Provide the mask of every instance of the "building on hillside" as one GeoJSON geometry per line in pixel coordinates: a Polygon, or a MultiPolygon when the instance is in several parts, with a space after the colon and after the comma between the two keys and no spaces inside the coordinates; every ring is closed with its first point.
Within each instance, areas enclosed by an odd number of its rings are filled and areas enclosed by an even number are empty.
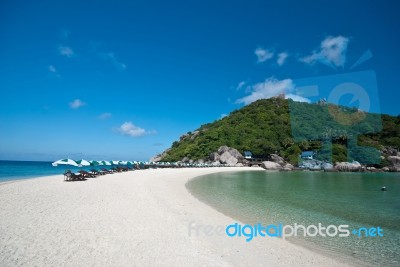
{"type": "Polygon", "coordinates": [[[314,155],[315,155],[313,151],[304,151],[300,154],[300,158],[303,159],[308,159],[312,160],[314,155]]]}
{"type": "Polygon", "coordinates": [[[248,151],[244,151],[244,158],[247,159],[252,159],[253,155],[252,156],[252,152],[248,151]]]}

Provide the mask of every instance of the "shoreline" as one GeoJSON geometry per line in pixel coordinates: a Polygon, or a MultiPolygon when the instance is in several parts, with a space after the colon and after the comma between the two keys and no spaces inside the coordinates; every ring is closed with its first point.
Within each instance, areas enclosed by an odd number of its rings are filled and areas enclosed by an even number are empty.
{"type": "Polygon", "coordinates": [[[3,204],[0,213],[2,220],[0,224],[0,260],[5,266],[16,265],[74,265],[78,266],[95,265],[101,266],[110,265],[206,265],[229,266],[235,265],[312,266],[337,266],[352,265],[352,263],[332,258],[280,239],[260,239],[247,243],[242,239],[216,235],[209,236],[200,230],[190,230],[189,225],[202,226],[228,225],[236,221],[194,197],[187,189],[185,185],[189,180],[204,175],[213,173],[252,170],[263,170],[258,168],[235,167],[231,168],[154,169],[114,174],[89,179],[85,181],[64,182],[61,174],[59,179],[49,176],[0,183],[0,200],[3,204]]]}

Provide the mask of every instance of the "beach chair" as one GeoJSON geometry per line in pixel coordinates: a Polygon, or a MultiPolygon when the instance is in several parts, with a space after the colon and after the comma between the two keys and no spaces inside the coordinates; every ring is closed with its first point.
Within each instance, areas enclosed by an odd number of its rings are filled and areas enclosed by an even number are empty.
{"type": "Polygon", "coordinates": [[[64,173],[64,181],[70,181],[83,180],[83,176],[81,174],[77,174],[73,173],[69,170],[68,171],[64,173]]]}
{"type": "Polygon", "coordinates": [[[95,178],[96,176],[92,173],[87,172],[87,171],[82,170],[80,171],[79,172],[83,179],[84,178],[95,178]]]}

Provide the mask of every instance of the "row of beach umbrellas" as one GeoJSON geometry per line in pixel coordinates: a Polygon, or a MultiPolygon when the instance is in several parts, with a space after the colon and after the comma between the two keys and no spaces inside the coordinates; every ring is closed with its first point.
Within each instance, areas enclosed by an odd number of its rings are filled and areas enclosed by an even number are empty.
{"type": "Polygon", "coordinates": [[[61,159],[56,161],[52,163],[52,166],[66,165],[79,167],[90,166],[102,166],[121,165],[127,165],[140,164],[140,162],[132,161],[97,161],[95,160],[89,161],[82,159],[76,161],[68,158],[66,159],[61,159]]]}

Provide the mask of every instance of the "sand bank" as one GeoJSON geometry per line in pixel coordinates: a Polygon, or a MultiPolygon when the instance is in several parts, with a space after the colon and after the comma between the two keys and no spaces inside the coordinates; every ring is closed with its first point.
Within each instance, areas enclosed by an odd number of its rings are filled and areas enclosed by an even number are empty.
{"type": "Polygon", "coordinates": [[[259,238],[247,243],[243,239],[214,234],[210,236],[203,231],[189,230],[189,225],[203,226],[208,225],[215,226],[232,224],[235,220],[222,214],[193,197],[185,188],[185,184],[189,179],[201,175],[224,171],[254,170],[254,168],[199,168],[194,169],[153,169],[102,176],[84,181],[64,182],[62,175],[8,183],[0,185],[0,266],[61,266],[152,266],[156,265],[177,266],[345,266],[341,262],[280,239],[259,238]]]}

